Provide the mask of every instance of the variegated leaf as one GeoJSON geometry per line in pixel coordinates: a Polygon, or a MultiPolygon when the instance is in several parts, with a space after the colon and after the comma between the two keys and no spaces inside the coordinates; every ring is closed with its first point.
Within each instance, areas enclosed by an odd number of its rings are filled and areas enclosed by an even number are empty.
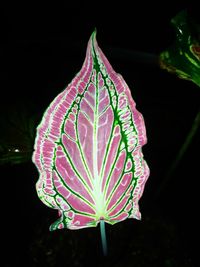
{"type": "Polygon", "coordinates": [[[95,226],[102,220],[111,224],[130,218],[141,219],[138,202],[143,192],[144,186],[149,174],[149,169],[143,157],[141,148],[146,142],[146,134],[144,121],[142,116],[137,110],[129,89],[122,76],[115,72],[96,42],[96,32],[94,32],[89,41],[85,60],[81,70],[63,92],[58,95],[46,111],[40,124],[37,129],[37,135],[34,148],[33,161],[37,166],[40,176],[36,186],[39,197],[47,206],[59,210],[59,219],[49,228],[52,230],[64,228],[74,229],[95,226]]]}

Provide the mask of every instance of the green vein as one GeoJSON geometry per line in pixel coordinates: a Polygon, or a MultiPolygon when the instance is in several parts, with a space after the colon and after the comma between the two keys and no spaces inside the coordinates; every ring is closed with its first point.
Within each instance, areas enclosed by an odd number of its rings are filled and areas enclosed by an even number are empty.
{"type": "Polygon", "coordinates": [[[77,121],[78,115],[77,113],[75,125],[76,134],[77,142],[76,142],[80,152],[80,154],[83,164],[84,167],[88,176],[88,180],[89,178],[92,185],[93,185],[92,175],[86,162],[82,148],[82,146],[80,144],[80,140],[78,130],[78,125],[77,121]]]}
{"type": "MultiPolygon", "coordinates": [[[[129,188],[129,186],[128,186],[122,195],[117,201],[107,212],[110,213],[118,206],[123,199],[125,195],[129,188]]],[[[131,198],[131,195],[127,200],[123,206],[119,212],[118,210],[118,213],[113,216],[110,217],[115,217],[119,215],[120,215],[121,212],[124,211],[124,210],[128,203],[131,198]]],[[[136,181],[134,180],[130,182],[133,183],[133,181],[136,181]]],[[[134,191],[134,188],[136,187],[134,187],[132,191],[134,191]]]]}
{"type": "Polygon", "coordinates": [[[127,156],[124,162],[123,169],[117,183],[115,185],[109,195],[106,202],[106,207],[107,207],[112,197],[120,183],[124,175],[124,172],[127,161],[127,156]]]}
{"type": "MultiPolygon", "coordinates": [[[[113,216],[110,217],[113,218],[121,214],[121,212],[123,212],[127,205],[130,199],[132,199],[132,195],[137,184],[137,183],[136,181],[131,192],[131,194],[130,196],[127,200],[123,206],[119,212],[118,210],[118,213],[113,216]]],[[[108,211],[110,214],[118,204],[120,204],[121,201],[126,193],[129,189],[129,186],[128,186],[124,193],[122,195],[118,200],[115,205],[111,207],[108,211]]],[[[134,179],[130,182],[132,183],[138,179],[134,179]]],[[[130,212],[130,211],[128,212],[129,214],[130,212]]],[[[132,207],[131,211],[132,209],[133,209],[132,207]]]]}
{"type": "MultiPolygon", "coordinates": [[[[63,199],[70,208],[69,211],[71,210],[75,212],[76,213],[80,213],[78,214],[89,216],[87,217],[95,218],[95,215],[90,214],[79,211],[72,207],[72,205],[68,202],[66,200],[57,190],[55,184],[53,180],[52,179],[53,185],[56,191],[56,195],[63,199]]],[[[54,199],[60,208],[61,211],[65,211],[66,210],[62,210],[60,206],[60,203],[56,200],[56,196],[55,195],[54,199]]],[[[55,167],[54,170],[58,173],[59,177],[61,177],[58,172],[58,171],[55,170],[55,167]]],[[[68,211],[67,209],[66,211],[68,211]]]]}
{"type": "Polygon", "coordinates": [[[113,131],[114,130],[114,126],[113,124],[111,131],[111,132],[108,143],[106,148],[106,152],[103,159],[101,170],[100,174],[100,178],[103,182],[103,178],[105,173],[106,163],[107,157],[111,147],[111,143],[113,131]]]}
{"type": "Polygon", "coordinates": [[[48,201],[45,199],[44,195],[48,195],[50,197],[54,199],[54,196],[50,196],[50,195],[43,191],[45,187],[44,188],[44,184],[43,182],[42,188],[39,190],[41,190],[43,194],[41,197],[40,194],[38,194],[40,199],[41,199],[41,200],[46,202],[47,206],[51,206],[51,208],[56,208],[52,205],[54,204],[52,204],[48,201]]]}
{"type": "Polygon", "coordinates": [[[111,168],[110,169],[109,175],[108,175],[104,189],[104,198],[106,195],[107,189],[112,175],[113,173],[113,171],[115,167],[116,162],[118,158],[120,151],[121,153],[120,149],[122,141],[123,140],[120,140],[116,154],[114,161],[111,168]]]}
{"type": "Polygon", "coordinates": [[[67,151],[62,142],[60,142],[61,147],[62,147],[67,158],[73,170],[77,176],[81,181],[84,185],[87,190],[87,191],[93,199],[93,200],[95,199],[93,193],[90,188],[85,181],[81,176],[79,172],[78,172],[69,156],[67,151]]]}
{"type": "Polygon", "coordinates": [[[59,173],[59,172],[56,167],[57,166],[54,166],[54,170],[55,170],[64,186],[74,195],[76,196],[88,205],[93,209],[94,209],[94,213],[95,212],[95,208],[92,203],[91,203],[86,199],[76,192],[70,188],[59,173]]]}
{"type": "MultiPolygon", "coordinates": [[[[105,164],[106,162],[109,150],[110,150],[112,137],[114,131],[115,125],[115,116],[114,109],[112,103],[112,99],[109,91],[108,86],[106,82],[106,77],[102,79],[104,79],[104,85],[106,86],[110,101],[110,105],[109,106],[105,108],[105,111],[111,106],[113,113],[113,120],[112,127],[109,138],[108,143],[106,148],[106,152],[103,159],[100,173],[100,179],[103,180],[103,175],[105,170],[106,164],[105,164]]],[[[102,116],[104,110],[100,113],[99,117],[102,116]]],[[[103,75],[102,76],[103,78],[103,75]]],[[[105,197],[105,194],[104,195],[105,197]]]]}

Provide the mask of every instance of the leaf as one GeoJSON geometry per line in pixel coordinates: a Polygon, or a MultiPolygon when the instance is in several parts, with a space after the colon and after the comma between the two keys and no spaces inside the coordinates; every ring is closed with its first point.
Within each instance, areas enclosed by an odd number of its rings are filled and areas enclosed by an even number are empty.
{"type": "Polygon", "coordinates": [[[76,229],[95,226],[102,220],[110,224],[114,224],[128,218],[141,219],[138,202],[143,192],[144,186],[149,174],[149,170],[142,153],[141,148],[146,142],[146,134],[143,116],[137,111],[129,89],[122,76],[116,73],[99,47],[96,40],[96,32],[94,32],[89,41],[85,60],[81,70],[63,92],[58,95],[46,111],[40,124],[37,129],[37,134],[34,148],[33,161],[37,166],[40,176],[36,186],[39,198],[49,207],[59,210],[59,219],[51,226],[50,230],[60,229],[66,227],[70,229],[76,229]]]}
{"type": "Polygon", "coordinates": [[[191,26],[188,20],[187,11],[183,10],[176,15],[171,21],[176,31],[176,38],[172,46],[171,46],[160,54],[160,64],[161,68],[165,69],[170,72],[176,74],[180,78],[192,81],[198,86],[200,86],[200,45],[199,41],[194,34],[195,28],[189,27],[191,26]]]}

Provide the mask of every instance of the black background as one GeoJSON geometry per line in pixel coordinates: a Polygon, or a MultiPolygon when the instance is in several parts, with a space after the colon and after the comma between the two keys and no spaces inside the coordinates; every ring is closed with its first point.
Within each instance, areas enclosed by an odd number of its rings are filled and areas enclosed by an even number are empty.
{"type": "MultiPolygon", "coordinates": [[[[195,13],[195,8],[176,3],[160,2],[156,4],[140,2],[134,3],[130,1],[115,2],[109,5],[109,1],[96,1],[90,4],[83,1],[44,3],[45,2],[21,3],[17,1],[13,4],[7,3],[1,8],[1,50],[0,54],[1,94],[1,117],[13,116],[21,112],[25,112],[27,117],[35,115],[38,123],[47,107],[57,94],[62,91],[80,69],[84,60],[87,41],[96,26],[97,32],[97,41],[116,71],[122,74],[130,88],[138,109],[143,114],[147,128],[148,144],[144,147],[143,152],[151,171],[143,196],[140,202],[144,222],[148,225],[148,218],[159,220],[152,232],[151,240],[148,240],[147,250],[151,248],[154,239],[158,234],[157,229],[159,222],[167,227],[173,225],[178,239],[177,247],[179,247],[177,260],[187,254],[187,265],[181,266],[198,266],[196,262],[198,257],[197,245],[199,202],[198,198],[199,192],[198,186],[199,180],[199,131],[195,136],[190,147],[158,198],[154,198],[169,168],[191,127],[199,108],[200,91],[198,87],[191,82],[179,79],[175,76],[160,69],[153,60],[139,59],[135,56],[127,57],[126,51],[139,51],[153,55],[157,55],[170,46],[175,38],[174,31],[170,23],[171,18],[185,8],[195,13]]],[[[1,212],[3,252],[3,266],[47,266],[46,262],[37,262],[36,257],[40,258],[35,239],[42,235],[55,235],[48,232],[49,225],[56,217],[55,212],[47,208],[38,200],[35,189],[38,174],[31,161],[20,165],[9,165],[1,166],[1,177],[2,181],[1,190],[1,212]],[[38,233],[38,228],[43,230],[38,233]]],[[[81,259],[81,263],[77,260],[69,261],[71,266],[85,266],[91,262],[89,258],[99,261],[102,257],[99,238],[97,229],[74,231],[65,230],[56,234],[56,238],[60,235],[77,240],[76,251],[85,251],[81,259]]],[[[112,255],[120,254],[126,256],[126,266],[132,266],[129,261],[129,256],[125,248],[134,238],[135,231],[143,221],[136,223],[131,221],[120,223],[125,226],[118,226],[108,227],[109,234],[115,238],[115,245],[110,238],[112,255]]],[[[12,141],[15,136],[15,131],[6,133],[6,125],[2,125],[3,137],[7,136],[12,141]]],[[[120,266],[109,258],[97,266],[120,266]]],[[[170,265],[160,261],[161,266],[178,266],[174,252],[175,263],[170,265]]],[[[65,247],[69,254],[73,256],[73,246],[65,247]]],[[[147,266],[158,266],[153,261],[147,266]]],[[[68,266],[67,262],[61,262],[63,266],[68,266]]],[[[162,255],[168,251],[161,251],[162,255]]]]}

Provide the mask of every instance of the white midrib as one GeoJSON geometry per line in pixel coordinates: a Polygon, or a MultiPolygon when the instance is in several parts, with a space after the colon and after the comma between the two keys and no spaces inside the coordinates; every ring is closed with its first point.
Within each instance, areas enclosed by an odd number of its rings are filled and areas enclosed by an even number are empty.
{"type": "Polygon", "coordinates": [[[94,192],[96,205],[97,216],[99,217],[103,216],[104,212],[103,203],[103,195],[101,191],[101,180],[99,175],[98,174],[98,124],[99,120],[98,105],[99,96],[98,91],[98,82],[97,80],[96,87],[95,108],[94,115],[94,122],[93,141],[93,164],[94,182],[94,192]]]}

